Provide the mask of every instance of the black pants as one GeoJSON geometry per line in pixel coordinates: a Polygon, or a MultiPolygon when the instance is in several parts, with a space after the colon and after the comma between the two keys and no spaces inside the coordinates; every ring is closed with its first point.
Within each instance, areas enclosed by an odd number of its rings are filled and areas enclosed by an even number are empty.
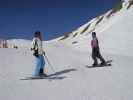
{"type": "Polygon", "coordinates": [[[94,65],[97,65],[98,63],[97,58],[99,58],[101,62],[101,63],[105,63],[105,61],[101,54],[100,55],[100,51],[99,48],[95,48],[93,49],[92,50],[92,58],[94,61],[94,65]]]}

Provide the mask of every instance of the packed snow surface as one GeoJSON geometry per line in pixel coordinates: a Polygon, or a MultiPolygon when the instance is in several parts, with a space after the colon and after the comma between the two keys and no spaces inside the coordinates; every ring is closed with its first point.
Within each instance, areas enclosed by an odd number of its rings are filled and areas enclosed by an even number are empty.
{"type": "Polygon", "coordinates": [[[35,58],[30,50],[31,45],[31,41],[18,39],[12,40],[8,40],[9,48],[0,48],[0,100],[132,100],[133,98],[133,77],[132,79],[133,73],[133,52],[132,54],[133,48],[133,27],[132,29],[133,23],[133,5],[128,9],[126,8],[129,0],[125,0],[123,8],[119,12],[112,14],[110,18],[107,18],[107,16],[110,12],[110,11],[103,15],[97,18],[92,19],[92,20],[71,33],[66,39],[60,40],[61,38],[46,42],[44,42],[44,48],[47,57],[52,66],[49,65],[45,57],[46,62],[45,71],[48,75],[51,75],[51,78],[43,79],[25,80],[26,78],[31,76],[35,68],[35,58]],[[99,39],[101,53],[106,60],[112,60],[112,66],[104,67],[99,67],[89,68],[85,66],[91,66],[93,62],[91,58],[91,50],[90,46],[91,36],[90,32],[95,30],[99,39]],[[18,46],[18,49],[13,49],[12,46],[18,46]],[[100,21],[98,21],[100,17],[100,21]]]}
{"type": "Polygon", "coordinates": [[[92,64],[91,55],[89,52],[83,52],[74,50],[60,43],[60,44],[57,43],[49,44],[45,44],[46,48],[45,47],[46,54],[55,71],[55,73],[47,63],[46,64],[46,73],[50,75],[50,74],[54,74],[51,79],[46,79],[26,80],[22,80],[30,76],[35,67],[35,61],[34,57],[29,49],[27,48],[21,49],[23,48],[17,49],[0,49],[0,100],[54,100],[52,99],[59,100],[132,100],[133,96],[132,94],[133,92],[133,77],[132,79],[133,71],[133,66],[132,68],[133,62],[133,57],[118,55],[103,54],[106,60],[113,60],[112,65],[113,66],[107,67],[87,68],[86,65],[90,65],[92,64]]]}

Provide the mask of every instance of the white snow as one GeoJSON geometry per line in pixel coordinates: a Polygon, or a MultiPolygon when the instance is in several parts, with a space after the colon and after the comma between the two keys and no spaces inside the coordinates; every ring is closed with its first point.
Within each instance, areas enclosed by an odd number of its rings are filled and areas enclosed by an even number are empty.
{"type": "Polygon", "coordinates": [[[16,46],[20,48],[21,48],[31,47],[31,41],[30,40],[20,39],[11,39],[6,41],[8,42],[7,43],[9,48],[14,48],[12,47],[16,46]]]}
{"type": "Polygon", "coordinates": [[[8,41],[10,47],[14,46],[14,45],[18,46],[18,49],[8,48],[0,48],[0,100],[133,100],[133,77],[132,79],[133,72],[133,41],[132,36],[133,30],[132,25],[133,27],[132,19],[133,21],[133,6],[128,10],[124,8],[112,16],[108,20],[106,17],[109,12],[105,13],[103,20],[99,24],[95,26],[96,20],[92,20],[71,33],[69,38],[59,41],[57,39],[50,41],[44,43],[44,47],[47,56],[55,71],[54,73],[46,60],[46,73],[50,75],[56,73],[53,79],[47,79],[25,80],[21,80],[29,76],[30,76],[35,67],[35,59],[30,50],[31,41],[25,40],[20,40],[16,39],[8,41]],[[81,34],[85,27],[89,25],[90,23],[94,26],[96,31],[99,38],[100,45],[102,54],[106,60],[113,60],[112,66],[108,67],[87,68],[86,65],[90,65],[92,64],[90,43],[91,37],[90,33],[86,33],[90,31],[89,28],[85,33],[81,34]],[[72,37],[76,32],[78,32],[77,37],[72,37]]]}
{"type": "MultiPolygon", "coordinates": [[[[55,43],[51,44],[47,44],[44,46],[46,46],[45,50],[48,57],[56,72],[60,73],[56,76],[55,74],[55,77],[62,77],[64,79],[55,79],[47,80],[49,79],[31,80],[20,80],[25,78],[26,77],[31,76],[31,74],[35,66],[34,62],[35,62],[31,52],[29,49],[0,49],[0,85],[0,100],[54,100],[52,99],[59,100],[132,100],[133,96],[132,94],[133,92],[133,80],[132,76],[133,72],[133,66],[132,68],[133,62],[133,57],[104,54],[103,54],[107,61],[108,60],[113,60],[112,65],[111,67],[95,68],[87,68],[86,65],[91,65],[92,63],[91,57],[89,52],[84,52],[76,51],[68,47],[67,47],[60,43],[55,43]]],[[[48,64],[46,64],[46,71],[49,75],[55,73],[53,72],[48,64]]]]}
{"type": "Polygon", "coordinates": [[[96,31],[98,36],[101,48],[103,52],[114,54],[129,56],[133,56],[133,52],[132,54],[133,48],[133,38],[132,32],[133,34],[133,27],[132,29],[133,23],[132,24],[133,16],[133,6],[130,7],[130,9],[127,9],[125,5],[121,10],[113,14],[108,18],[107,17],[110,12],[111,11],[109,11],[103,15],[100,16],[101,17],[103,16],[103,18],[99,24],[95,25],[96,23],[99,19],[98,17],[91,20],[91,21],[77,29],[78,30],[74,30],[79,34],[77,36],[72,38],[69,37],[66,39],[59,42],[65,43],[64,44],[76,49],[76,50],[85,51],[91,50],[90,46],[91,34],[92,31],[91,30],[94,29],[93,31],[96,31]],[[85,27],[90,23],[91,23],[90,27],[82,34],[80,34],[83,29],[84,31],[85,27]],[[77,43],[74,44],[72,43],[76,41],[77,43]]]}

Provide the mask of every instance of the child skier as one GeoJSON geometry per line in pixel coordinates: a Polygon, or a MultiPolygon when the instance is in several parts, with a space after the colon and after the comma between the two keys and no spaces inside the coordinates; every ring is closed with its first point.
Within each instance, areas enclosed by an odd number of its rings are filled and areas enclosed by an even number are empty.
{"type": "Polygon", "coordinates": [[[31,50],[35,51],[34,52],[33,55],[35,56],[36,60],[36,65],[35,69],[33,73],[33,76],[39,76],[43,75],[44,76],[48,76],[42,71],[44,71],[45,61],[43,55],[45,55],[45,52],[43,51],[42,40],[41,32],[40,31],[36,31],[34,34],[34,37],[32,42],[32,46],[31,50]]]}
{"type": "Polygon", "coordinates": [[[106,65],[106,63],[104,59],[101,55],[99,48],[99,44],[96,34],[96,32],[92,32],[92,38],[91,42],[92,52],[92,58],[94,61],[93,66],[97,66],[98,64],[97,58],[99,58],[101,62],[100,66],[101,65],[106,65]]]}

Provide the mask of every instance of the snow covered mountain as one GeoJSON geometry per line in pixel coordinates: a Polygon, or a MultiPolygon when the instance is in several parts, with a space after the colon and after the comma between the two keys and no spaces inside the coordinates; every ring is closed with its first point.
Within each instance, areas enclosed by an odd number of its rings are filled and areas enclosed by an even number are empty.
{"type": "MultiPolygon", "coordinates": [[[[72,32],[65,35],[59,38],[54,40],[48,41],[50,43],[55,42],[59,42],[71,47],[74,49],[86,52],[89,51],[91,51],[90,45],[91,37],[91,32],[96,31],[98,36],[101,48],[103,52],[108,53],[128,56],[133,55],[132,53],[133,49],[133,38],[132,40],[133,27],[132,29],[133,24],[132,19],[133,21],[133,0],[123,0],[115,6],[110,10],[104,14],[101,15],[93,19],[80,27],[72,32]]],[[[9,45],[11,47],[15,44],[21,47],[25,46],[26,47],[31,45],[30,42],[30,41],[25,42],[22,40],[18,40],[18,42],[14,42],[17,40],[10,40],[9,45]]]]}
{"type": "Polygon", "coordinates": [[[133,24],[132,19],[133,21],[133,0],[123,0],[112,9],[106,13],[99,16],[86,23],[87,24],[83,25],[76,30],[73,31],[73,32],[63,36],[64,37],[59,38],[60,42],[64,42],[64,43],[77,49],[83,51],[87,51],[89,47],[90,48],[91,33],[91,32],[96,31],[99,38],[100,44],[104,52],[116,54],[129,55],[133,55],[132,53],[133,49],[133,38],[132,40],[133,34],[133,27],[132,29],[133,24]]]}
{"type": "Polygon", "coordinates": [[[30,40],[22,39],[9,39],[11,40],[7,40],[8,46],[10,48],[14,48],[16,46],[20,48],[25,48],[29,47],[30,49],[31,45],[31,41],[30,40]]]}

